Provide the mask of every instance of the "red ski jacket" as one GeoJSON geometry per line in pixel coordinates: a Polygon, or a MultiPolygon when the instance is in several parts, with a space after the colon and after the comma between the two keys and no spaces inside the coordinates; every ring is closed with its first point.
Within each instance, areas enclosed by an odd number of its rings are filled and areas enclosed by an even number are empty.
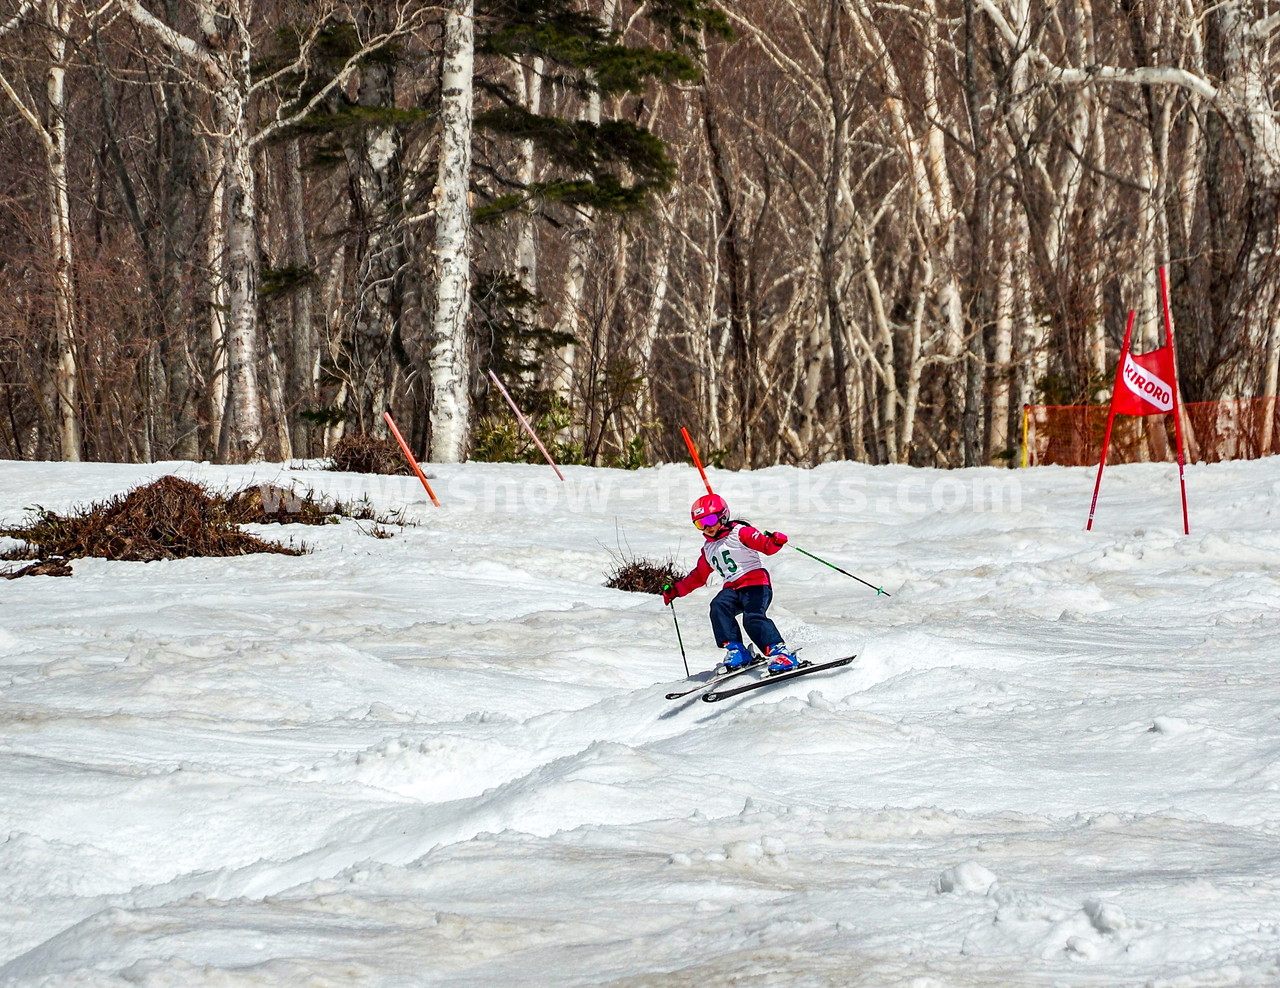
{"type": "Polygon", "coordinates": [[[770,584],[770,577],[761,560],[761,555],[774,555],[783,546],[752,526],[741,523],[731,523],[729,530],[716,535],[706,535],[701,557],[693,570],[674,585],[677,597],[682,597],[705,585],[712,572],[718,572],[725,582],[725,587],[732,589],[770,584]]]}

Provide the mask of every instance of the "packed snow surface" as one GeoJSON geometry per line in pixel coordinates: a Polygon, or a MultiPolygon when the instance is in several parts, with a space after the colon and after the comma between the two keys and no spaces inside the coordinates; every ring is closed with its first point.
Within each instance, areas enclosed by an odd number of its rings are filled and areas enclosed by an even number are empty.
{"type": "MultiPolygon", "coordinates": [[[[430,466],[436,509],[414,479],[366,477],[276,466],[0,464],[0,523],[18,523],[30,505],[65,510],[173,472],[223,490],[263,482],[361,497],[411,523],[377,539],[369,523],[253,530],[308,545],[310,554],[140,563],[76,560],[74,577],[0,581],[0,985],[912,986],[1280,985],[1280,460],[1188,468],[1192,534],[1183,537],[1175,468],[1142,464],[1108,471],[1093,533],[1082,530],[1094,474],[1074,469],[935,471],[844,464],[709,475],[736,513],[890,592],[886,597],[789,548],[772,558],[775,621],[811,661],[858,653],[852,665],[714,703],[663,698],[686,677],[672,614],[657,598],[605,588],[607,573],[630,558],[694,565],[699,543],[686,511],[702,484],[693,468],[675,464],[634,472],[518,465],[430,466]]],[[[710,586],[673,609],[695,677],[717,660],[706,618],[710,586]]]]}

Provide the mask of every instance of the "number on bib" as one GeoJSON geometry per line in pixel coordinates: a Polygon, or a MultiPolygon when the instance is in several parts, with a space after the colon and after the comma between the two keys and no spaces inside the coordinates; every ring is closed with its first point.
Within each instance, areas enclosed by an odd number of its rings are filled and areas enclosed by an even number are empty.
{"type": "Polygon", "coordinates": [[[712,556],[711,561],[722,579],[728,580],[737,572],[739,567],[732,557],[730,552],[727,548],[722,551],[720,557],[712,556]]]}

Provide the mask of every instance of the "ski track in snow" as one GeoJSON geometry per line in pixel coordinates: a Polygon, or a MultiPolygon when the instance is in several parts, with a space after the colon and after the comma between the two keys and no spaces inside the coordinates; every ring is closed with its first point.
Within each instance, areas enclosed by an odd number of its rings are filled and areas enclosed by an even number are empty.
{"type": "MultiPolygon", "coordinates": [[[[891,591],[887,598],[789,550],[773,558],[776,622],[815,661],[858,652],[853,665],[713,704],[662,698],[684,674],[669,612],[655,599],[602,586],[619,557],[695,562],[698,540],[685,518],[701,484],[693,469],[675,464],[631,473],[571,467],[561,487],[545,467],[472,464],[430,470],[445,507],[432,508],[414,478],[373,478],[267,466],[0,463],[0,524],[16,522],[32,504],[61,511],[172,472],[224,489],[283,481],[405,512],[412,525],[380,541],[355,524],[259,529],[263,537],[306,542],[312,553],[136,564],[76,560],[74,578],[0,581],[0,985],[442,985],[1153,986],[1280,985],[1280,577],[1280,460],[1190,467],[1192,536],[1181,536],[1174,467],[1157,464],[1112,468],[1092,534],[1081,531],[1093,471],[1068,469],[937,471],[841,464],[709,475],[735,511],[891,591]]],[[[705,618],[711,588],[676,604],[692,667],[715,662],[705,618]]]]}

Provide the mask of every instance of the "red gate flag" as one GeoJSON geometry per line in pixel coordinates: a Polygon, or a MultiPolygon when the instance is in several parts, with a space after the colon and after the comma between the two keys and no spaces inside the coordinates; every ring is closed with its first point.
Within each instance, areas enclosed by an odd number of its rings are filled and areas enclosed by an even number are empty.
{"type": "Polygon", "coordinates": [[[1185,479],[1185,459],[1176,374],[1176,355],[1173,326],[1168,297],[1168,283],[1165,269],[1162,265],[1159,269],[1161,297],[1166,333],[1166,346],[1144,354],[1134,355],[1129,351],[1135,318],[1134,310],[1129,313],[1116,376],[1086,529],[1091,531],[1115,418],[1119,415],[1142,416],[1172,412],[1176,432],[1177,460],[1181,493],[1184,534],[1190,534],[1185,479]]]}
{"type": "Polygon", "coordinates": [[[1167,345],[1154,351],[1138,355],[1127,352],[1123,353],[1119,383],[1113,395],[1113,409],[1115,414],[1137,416],[1168,413],[1173,410],[1176,375],[1173,350],[1167,345]]]}

